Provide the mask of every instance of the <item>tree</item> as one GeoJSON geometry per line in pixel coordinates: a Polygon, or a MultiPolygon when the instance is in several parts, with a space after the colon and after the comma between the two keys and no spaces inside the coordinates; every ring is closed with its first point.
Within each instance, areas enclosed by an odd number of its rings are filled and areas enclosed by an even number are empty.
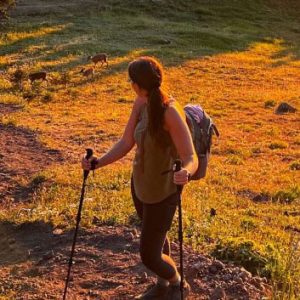
{"type": "Polygon", "coordinates": [[[9,9],[15,6],[15,0],[0,0],[0,19],[5,18],[7,17],[7,13],[9,9]]]}

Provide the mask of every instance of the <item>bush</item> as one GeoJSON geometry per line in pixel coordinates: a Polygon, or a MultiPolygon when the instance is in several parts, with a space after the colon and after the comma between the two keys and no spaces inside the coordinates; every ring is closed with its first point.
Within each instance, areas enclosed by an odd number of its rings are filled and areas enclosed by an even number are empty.
{"type": "Polygon", "coordinates": [[[45,93],[44,94],[42,100],[43,103],[47,103],[52,101],[54,97],[54,94],[52,92],[48,91],[45,93]]]}
{"type": "Polygon", "coordinates": [[[241,228],[248,231],[248,230],[252,230],[256,228],[257,227],[254,221],[250,219],[243,219],[240,224],[241,228]]]}
{"type": "Polygon", "coordinates": [[[269,148],[273,150],[276,149],[284,149],[288,147],[288,144],[284,142],[281,141],[277,141],[272,143],[269,145],[269,148]]]}
{"type": "Polygon", "coordinates": [[[0,0],[0,19],[2,18],[6,18],[8,16],[7,13],[9,9],[15,6],[15,0],[0,0]]]}
{"type": "Polygon", "coordinates": [[[266,108],[270,108],[275,107],[276,103],[276,101],[272,100],[268,100],[264,103],[264,107],[266,108]]]}
{"type": "Polygon", "coordinates": [[[267,258],[258,251],[256,246],[253,241],[240,239],[232,240],[234,239],[226,241],[220,241],[216,244],[215,249],[212,251],[212,255],[217,258],[222,260],[229,261],[239,264],[252,273],[262,275],[268,277],[271,275],[268,266],[269,262],[273,262],[273,256],[267,258]]]}
{"type": "Polygon", "coordinates": [[[291,203],[297,199],[300,199],[300,188],[297,186],[293,187],[292,187],[286,190],[280,190],[275,193],[273,197],[272,197],[275,202],[277,201],[281,203],[287,203],[287,204],[291,203]]]}
{"type": "Polygon", "coordinates": [[[290,170],[298,170],[299,172],[300,168],[300,161],[296,161],[292,162],[289,166],[290,170]]]}

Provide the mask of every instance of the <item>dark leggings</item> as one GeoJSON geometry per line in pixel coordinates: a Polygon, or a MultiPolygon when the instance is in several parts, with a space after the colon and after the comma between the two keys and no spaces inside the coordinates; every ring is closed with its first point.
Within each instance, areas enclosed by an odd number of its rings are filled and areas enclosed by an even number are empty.
{"type": "Polygon", "coordinates": [[[141,260],[146,267],[160,277],[167,280],[173,278],[177,271],[175,263],[170,256],[170,244],[167,233],[171,226],[178,202],[178,194],[174,193],[158,203],[152,204],[147,204],[140,201],[137,197],[134,190],[133,180],[131,178],[131,190],[132,196],[137,213],[142,222],[140,249],[141,260]]]}

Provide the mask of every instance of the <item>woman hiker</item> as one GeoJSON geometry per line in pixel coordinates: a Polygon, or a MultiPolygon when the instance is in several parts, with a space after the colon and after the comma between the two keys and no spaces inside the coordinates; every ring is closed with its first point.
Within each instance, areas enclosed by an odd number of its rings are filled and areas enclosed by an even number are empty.
{"type": "MultiPolygon", "coordinates": [[[[128,69],[129,81],[137,96],[134,103],[129,119],[122,137],[108,152],[99,158],[82,159],[82,167],[86,170],[91,170],[91,160],[96,159],[96,169],[97,169],[123,158],[137,143],[137,147],[133,163],[133,170],[131,180],[131,191],[134,204],[138,215],[142,222],[140,245],[140,254],[143,264],[157,275],[157,283],[135,299],[164,299],[173,300],[180,299],[180,276],[175,263],[170,254],[170,244],[167,234],[171,226],[178,202],[177,185],[185,185],[192,174],[197,170],[198,160],[186,121],[184,111],[177,101],[165,94],[161,89],[161,85],[163,77],[163,70],[161,64],[155,59],[151,57],[142,57],[130,62],[128,69]],[[172,169],[176,157],[182,160],[182,169],[177,172],[164,172],[172,169]]],[[[191,286],[184,280],[184,291],[186,296],[189,292],[191,286]]]]}

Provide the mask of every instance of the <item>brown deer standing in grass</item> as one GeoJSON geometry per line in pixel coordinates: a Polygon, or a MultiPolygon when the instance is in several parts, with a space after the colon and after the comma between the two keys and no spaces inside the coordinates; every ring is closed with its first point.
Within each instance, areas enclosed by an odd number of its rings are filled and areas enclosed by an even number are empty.
{"type": "Polygon", "coordinates": [[[107,67],[108,67],[108,55],[104,53],[100,53],[93,56],[89,56],[88,58],[88,61],[92,61],[95,65],[96,66],[98,62],[101,62],[101,68],[105,62],[107,67]]]}
{"type": "Polygon", "coordinates": [[[82,73],[83,75],[83,76],[87,77],[95,75],[94,74],[94,69],[95,68],[91,67],[86,69],[84,68],[83,67],[79,73],[82,73]]]}
{"type": "Polygon", "coordinates": [[[41,80],[40,79],[44,81],[44,80],[47,81],[47,73],[46,71],[42,71],[40,72],[30,73],[28,76],[31,83],[37,80],[41,80]]]}

